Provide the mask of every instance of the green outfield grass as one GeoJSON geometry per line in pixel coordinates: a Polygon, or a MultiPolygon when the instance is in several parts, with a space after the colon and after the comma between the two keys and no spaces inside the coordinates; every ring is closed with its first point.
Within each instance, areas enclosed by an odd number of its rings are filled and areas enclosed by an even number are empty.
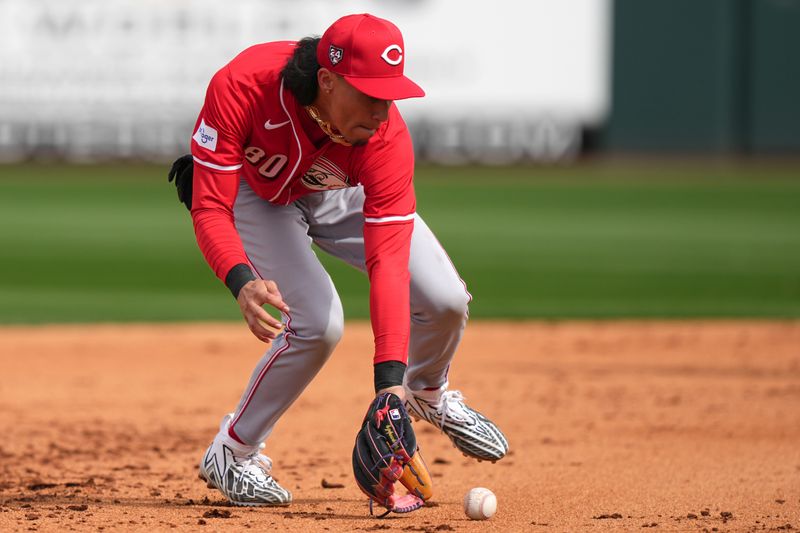
{"type": "MultiPolygon", "coordinates": [[[[782,166],[652,162],[528,168],[419,168],[417,179],[418,209],[448,251],[474,297],[470,312],[473,318],[738,317],[800,317],[800,166],[782,166]]],[[[66,166],[54,165],[0,165],[0,323],[239,319],[238,307],[204,262],[196,246],[190,220],[165,177],[165,165],[66,166]]],[[[322,256],[340,290],[348,319],[367,317],[367,282],[360,272],[322,256]]]]}

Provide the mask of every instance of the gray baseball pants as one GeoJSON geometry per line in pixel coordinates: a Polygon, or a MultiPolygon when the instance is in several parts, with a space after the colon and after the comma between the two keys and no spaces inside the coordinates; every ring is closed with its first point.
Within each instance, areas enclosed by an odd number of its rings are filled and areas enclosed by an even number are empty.
{"type": "MultiPolygon", "coordinates": [[[[332,281],[311,248],[312,241],[326,252],[366,272],[363,234],[363,188],[353,187],[310,194],[287,206],[272,205],[255,194],[243,178],[234,208],[235,224],[249,259],[261,278],[274,280],[291,311],[289,317],[283,317],[286,327],[256,366],[240,401],[231,425],[238,437],[247,444],[255,445],[267,438],[278,419],[298,397],[326,362],[342,335],[344,322],[342,304],[332,281]]],[[[411,325],[406,385],[413,390],[442,386],[447,380],[447,372],[463,333],[467,318],[470,295],[449,258],[423,220],[417,214],[415,218],[409,260],[411,325]]],[[[364,353],[364,364],[371,364],[371,354],[364,353]]]]}

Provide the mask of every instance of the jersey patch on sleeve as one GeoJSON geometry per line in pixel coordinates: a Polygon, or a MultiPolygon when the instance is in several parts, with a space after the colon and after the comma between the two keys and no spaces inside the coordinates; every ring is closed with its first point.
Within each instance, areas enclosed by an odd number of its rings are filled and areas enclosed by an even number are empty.
{"type": "Polygon", "coordinates": [[[213,152],[216,150],[218,135],[217,130],[207,125],[202,118],[199,126],[192,138],[196,141],[199,146],[213,152]]]}

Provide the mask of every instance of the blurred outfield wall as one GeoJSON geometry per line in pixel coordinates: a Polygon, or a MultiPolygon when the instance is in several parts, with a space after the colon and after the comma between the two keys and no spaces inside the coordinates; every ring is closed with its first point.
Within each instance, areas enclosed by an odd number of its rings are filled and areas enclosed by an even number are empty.
{"type": "Polygon", "coordinates": [[[613,69],[610,119],[605,131],[604,149],[621,152],[777,155],[800,155],[800,15],[800,0],[616,0],[614,4],[613,31],[613,69]]]}
{"type": "Polygon", "coordinates": [[[412,130],[419,158],[448,163],[503,163],[524,160],[567,160],[579,153],[583,129],[600,127],[608,113],[608,94],[611,0],[592,0],[460,2],[449,0],[322,1],[318,0],[172,0],[0,0],[0,162],[38,158],[64,158],[78,161],[121,158],[165,160],[188,150],[188,140],[210,76],[241,50],[255,43],[321,34],[332,21],[344,14],[367,11],[394,21],[405,34],[408,74],[427,90],[427,98],[398,103],[412,130]]]}

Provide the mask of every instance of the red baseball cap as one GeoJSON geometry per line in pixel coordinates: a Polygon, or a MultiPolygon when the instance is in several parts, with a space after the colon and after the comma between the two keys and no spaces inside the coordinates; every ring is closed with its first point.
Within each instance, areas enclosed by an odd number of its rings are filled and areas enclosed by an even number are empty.
{"type": "Polygon", "coordinates": [[[415,83],[403,74],[405,53],[403,37],[399,29],[392,22],[367,14],[358,14],[341,17],[324,32],[317,49],[317,58],[320,65],[343,77],[357,89],[371,97],[387,100],[396,100],[424,96],[425,92],[415,83]]]}

